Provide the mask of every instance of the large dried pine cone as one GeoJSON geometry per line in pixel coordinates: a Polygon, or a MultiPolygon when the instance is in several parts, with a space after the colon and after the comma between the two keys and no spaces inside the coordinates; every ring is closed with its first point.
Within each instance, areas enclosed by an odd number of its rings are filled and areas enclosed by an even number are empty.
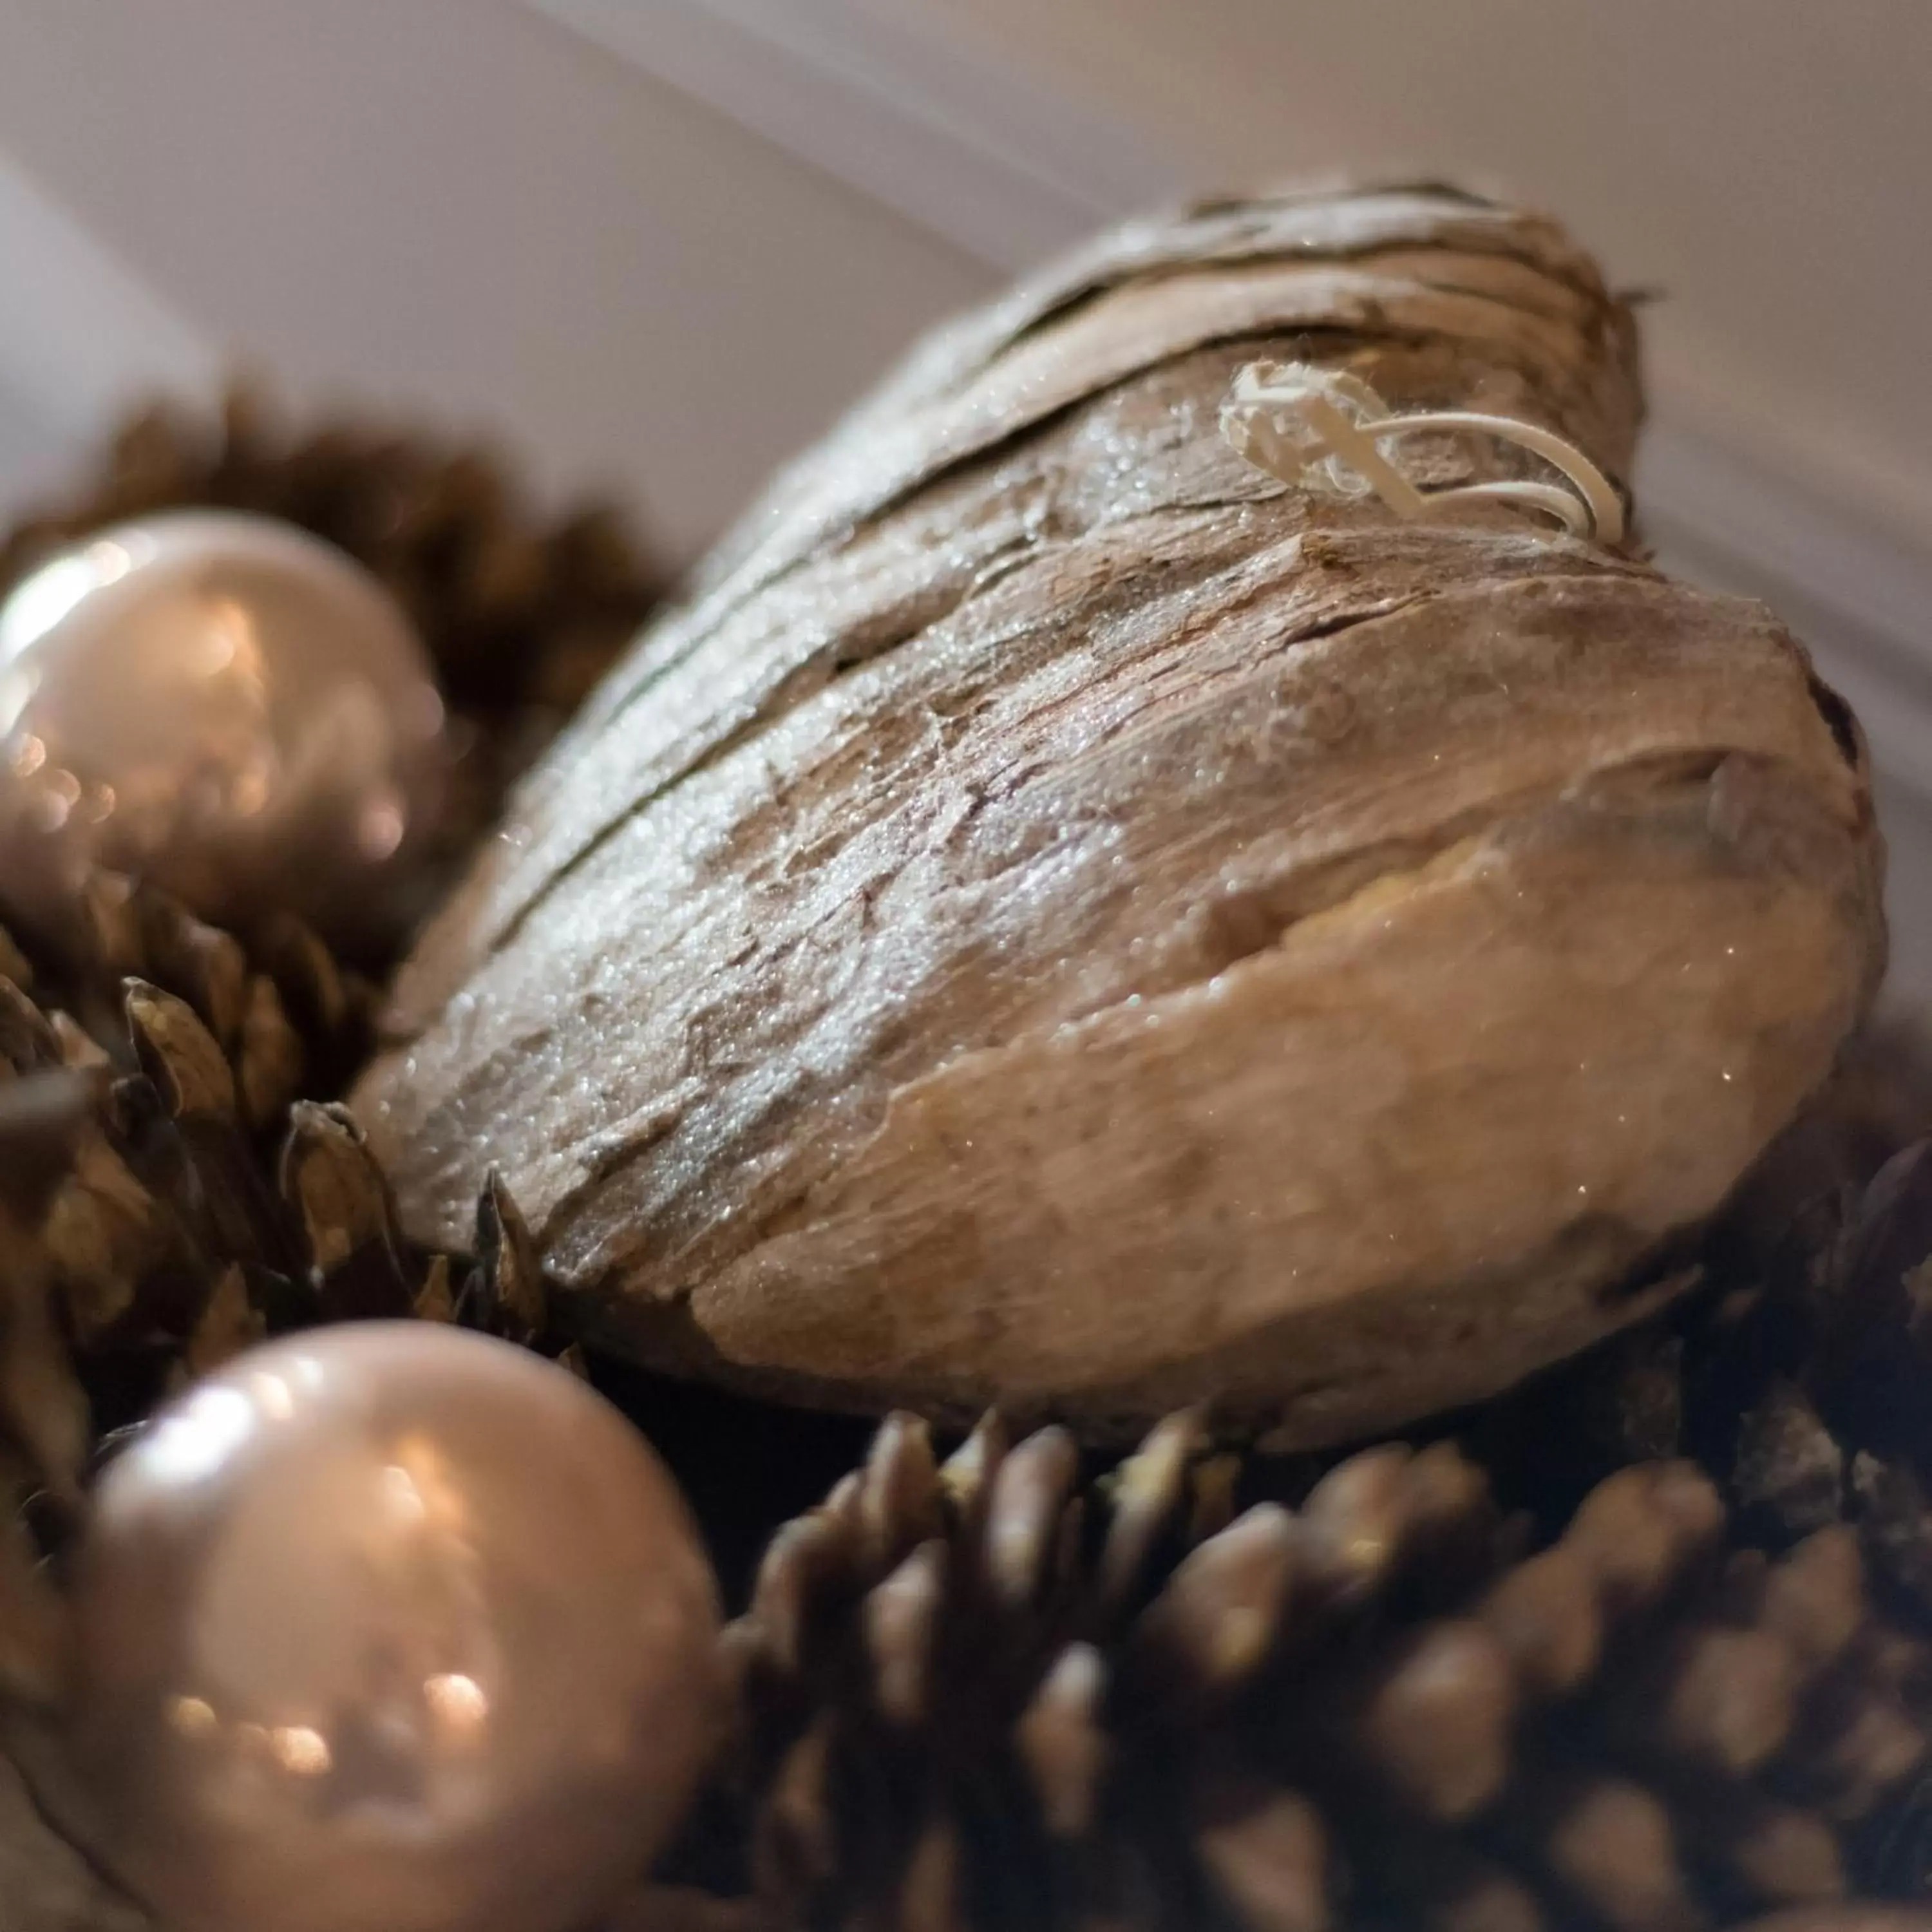
{"type": "MultiPolygon", "coordinates": [[[[971,1418],[989,1402],[1116,1442],[1194,1400],[1228,1432],[1286,1448],[1334,1448],[1501,1392],[1687,1288],[1675,1260],[1829,1070],[1874,989],[1883,954],[1868,768],[1853,720],[1766,612],[1670,582],[1630,556],[1512,520],[1409,520],[1263,477],[1215,431],[1230,386],[1254,357],[1298,358],[1372,386],[1393,410],[1491,407],[1553,430],[1622,476],[1640,410],[1631,317],[1569,239],[1542,219],[1430,187],[1228,200],[1130,225],[937,336],[726,540],[694,601],[640,638],[528,784],[395,982],[396,1044],[358,1087],[413,1232],[454,1239],[488,1160],[518,1188],[560,1280],[595,1307],[601,1332],[650,1365],[812,1406],[971,1418]]],[[[1433,486],[1517,475],[1484,438],[1417,439],[1414,473],[1433,486]]]]}
{"type": "Polygon", "coordinates": [[[1774,1561],[1728,1544],[1725,1507],[1708,1478],[1682,1461],[1633,1466],[1594,1490],[1555,1542],[1529,1556],[1479,1470],[1450,1444],[1372,1449],[1336,1466],[1294,1509],[1263,1501],[1231,1520],[1234,1473],[1185,1414],[1163,1423],[1111,1480],[1084,1492],[1072,1440],[1049,1429],[1009,1448],[992,1420],[942,1464],[917,1420],[889,1419],[863,1468],[772,1544],[748,1612],[728,1635],[744,1691],[735,1773],[692,1838],[683,1874],[743,1892],[762,1924],[896,1928],[1114,1926],[1313,1932],[1355,1925],[1676,1932],[1847,1897],[1862,1858],[1928,1760],[1932,1652],[1874,1604],[1856,1536],[1834,1526],[1774,1561]]]}

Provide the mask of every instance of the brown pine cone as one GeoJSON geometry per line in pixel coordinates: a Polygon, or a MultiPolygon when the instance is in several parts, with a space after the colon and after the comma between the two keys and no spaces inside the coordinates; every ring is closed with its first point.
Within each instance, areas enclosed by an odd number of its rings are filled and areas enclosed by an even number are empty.
{"type": "Polygon", "coordinates": [[[1725,1505],[1708,1478],[1682,1461],[1633,1465],[1597,1486],[1554,1541],[1531,1555],[1480,1472],[1451,1444],[1370,1449],[1336,1465],[1294,1509],[1264,1499],[1233,1518],[1231,1474],[1188,1414],[1170,1418],[1112,1476],[1084,1485],[1071,1440],[1051,1429],[1009,1447],[993,1419],[942,1464],[915,1418],[890,1418],[861,1469],[776,1537],[728,1644],[743,1693],[734,1761],[672,1873],[744,1898],[765,1925],[1220,1927],[1313,1932],[1352,1924],[1478,1928],[1588,1925],[1627,1932],[1736,1923],[1776,1907],[1845,1898],[1862,1834],[1928,1765],[1932,1652],[1871,1602],[1856,1535],[1829,1526],[1774,1560],[1730,1544],[1725,1505]]]}

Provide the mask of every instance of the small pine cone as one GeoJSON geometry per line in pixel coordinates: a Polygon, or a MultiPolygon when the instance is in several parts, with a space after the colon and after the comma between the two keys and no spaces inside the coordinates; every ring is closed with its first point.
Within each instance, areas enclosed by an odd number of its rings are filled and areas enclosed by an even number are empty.
{"type": "Polygon", "coordinates": [[[199,920],[158,887],[98,869],[82,881],[60,928],[41,934],[31,955],[8,935],[0,938],[0,1055],[20,1072],[46,1064],[133,1065],[124,1012],[126,982],[138,979],[181,1001],[192,1011],[232,1064],[244,1114],[252,1131],[276,1131],[286,1106],[300,1094],[326,1099],[339,1092],[367,1056],[373,1042],[374,988],[335,959],[314,934],[290,916],[278,916],[244,940],[199,920]]]}
{"type": "MultiPolygon", "coordinates": [[[[1801,1204],[1780,1242],[1755,1253],[1723,1229],[1711,1244],[1726,1291],[1690,1312],[1682,1330],[1688,1440],[1721,1479],[1749,1534],[1774,1545],[1789,1544],[1832,1522],[1856,1526],[1874,1569],[1925,1614],[1932,1612],[1932,1432],[1923,1393],[1932,1365],[1932,1139],[1917,1140],[1892,1154],[1865,1182],[1801,1204]],[[1740,1252],[1749,1260],[1749,1273],[1734,1271],[1740,1252]]],[[[1835,1165],[1854,1174],[1870,1172],[1872,1153],[1868,1132],[1835,1165]]]]}
{"type": "Polygon", "coordinates": [[[1526,1555],[1479,1470],[1449,1444],[1372,1449],[1336,1464],[1294,1509],[1264,1499],[1228,1520],[1226,1483],[1195,1416],[1171,1418],[1118,1469],[1090,1483],[1057,1430],[1010,1444],[994,1418],[942,1462],[922,1423],[901,1414],[884,1424],[864,1464],[772,1540],[746,1610],[724,1638],[742,1695],[734,1760],[667,1876],[702,1874],[772,1926],[1117,1925],[1333,1932],[1348,1925],[1422,1925],[1444,1932],[1542,1932],[1582,1922],[1613,1932],[1696,1932],[1787,1906],[1845,1899],[1855,1886],[1852,1840],[1921,1775],[1931,1652],[1873,1606],[1857,1533],[1829,1525],[1776,1558],[1732,1546],[1719,1492],[1689,1463],[1635,1464],[1599,1484],[1548,1546],[1526,1555]]]}

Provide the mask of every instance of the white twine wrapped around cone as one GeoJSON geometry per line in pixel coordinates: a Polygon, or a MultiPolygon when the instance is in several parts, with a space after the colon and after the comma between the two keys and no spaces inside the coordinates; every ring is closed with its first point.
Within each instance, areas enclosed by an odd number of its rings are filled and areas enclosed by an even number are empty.
{"type": "Polygon", "coordinates": [[[1473,410],[1435,410],[1396,415],[1370,383],[1348,372],[1300,363],[1256,362],[1242,368],[1221,409],[1222,436],[1243,458],[1292,485],[1327,494],[1357,498],[1373,492],[1402,520],[1414,521],[1457,504],[1496,504],[1531,510],[1552,517],[1569,533],[1613,548],[1624,539],[1625,520],[1622,500],[1604,474],[1576,446],[1551,431],[1520,419],[1473,410]],[[1571,489],[1533,479],[1502,479],[1428,490],[1417,485],[1384,445],[1412,433],[1445,431],[1482,433],[1514,443],[1542,458],[1563,474],[1571,489]]]}

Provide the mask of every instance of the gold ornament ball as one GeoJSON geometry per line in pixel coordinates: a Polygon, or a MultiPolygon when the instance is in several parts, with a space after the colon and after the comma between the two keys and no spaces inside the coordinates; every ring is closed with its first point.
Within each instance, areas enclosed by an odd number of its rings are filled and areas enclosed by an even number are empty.
{"type": "Polygon", "coordinates": [[[677,1821],[706,1762],[722,1720],[716,1581],[673,1480],[625,1418],[568,1372],[508,1344],[437,1324],[375,1322],[312,1332],[254,1349],[167,1408],[106,1472],[79,1562],[74,1760],[107,1862],[170,1925],[196,1932],[572,1932],[620,1896],[677,1821]]]}
{"type": "Polygon", "coordinates": [[[446,767],[444,710],[427,653],[400,607],[370,572],[335,548],[274,518],[224,512],[181,512],[111,527],[53,558],[20,582],[0,607],[0,867],[14,917],[44,918],[91,864],[146,874],[207,918],[224,922],[284,908],[345,940],[377,932],[407,916],[411,871],[437,809],[446,767]]]}

